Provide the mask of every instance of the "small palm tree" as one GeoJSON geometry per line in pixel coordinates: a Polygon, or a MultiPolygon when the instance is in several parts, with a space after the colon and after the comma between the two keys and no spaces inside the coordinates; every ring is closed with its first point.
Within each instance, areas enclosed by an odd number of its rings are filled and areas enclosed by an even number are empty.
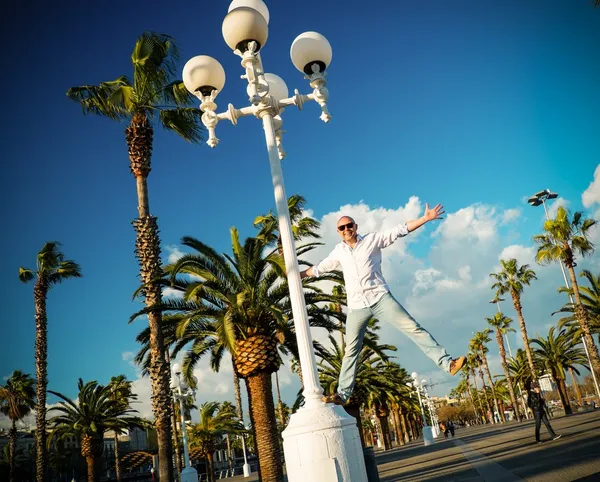
{"type": "Polygon", "coordinates": [[[9,431],[9,462],[10,466],[9,475],[10,482],[16,482],[16,453],[17,431],[16,424],[32,411],[35,405],[35,381],[29,374],[25,374],[19,370],[15,370],[6,382],[5,386],[0,386],[0,412],[8,417],[11,422],[11,427],[9,431]]]}
{"type": "Polygon", "coordinates": [[[98,481],[100,467],[99,460],[102,456],[104,449],[103,435],[108,430],[118,431],[135,427],[144,427],[148,424],[142,419],[134,415],[138,412],[126,406],[121,399],[114,399],[113,389],[99,384],[95,381],[91,381],[84,384],[82,379],[79,379],[78,384],[79,393],[76,402],[60,393],[52,391],[49,392],[62,399],[57,406],[51,408],[50,412],[59,413],[50,419],[51,439],[61,440],[70,436],[75,436],[80,439],[81,455],[86,459],[88,475],[88,482],[94,482],[98,481]]]}
{"type": "MultiPolygon", "coordinates": [[[[590,270],[582,270],[579,275],[587,281],[588,286],[579,285],[579,289],[581,302],[587,313],[591,333],[600,335],[600,273],[594,275],[590,270]]],[[[558,320],[558,328],[566,328],[571,331],[574,337],[579,338],[583,337],[583,332],[575,314],[575,307],[572,303],[567,303],[556,313],[568,313],[570,314],[558,320]]],[[[561,287],[558,292],[563,292],[572,293],[572,288],[561,287]]]]}
{"type": "Polygon", "coordinates": [[[495,392],[495,386],[489,367],[487,357],[488,349],[486,345],[492,340],[489,336],[491,329],[486,329],[475,333],[474,337],[471,341],[472,348],[479,353],[482,365],[487,375],[495,407],[501,422],[505,422],[503,410],[501,410],[495,392]]]}
{"type": "Polygon", "coordinates": [[[579,375],[576,365],[581,365],[587,367],[587,359],[583,349],[577,347],[577,342],[570,337],[565,330],[561,330],[556,336],[554,326],[550,328],[547,338],[537,338],[532,340],[532,343],[538,346],[535,351],[540,361],[550,373],[557,386],[560,398],[567,416],[572,413],[566,385],[566,369],[572,369],[579,375]]]}
{"type": "Polygon", "coordinates": [[[199,456],[206,457],[208,464],[208,471],[209,482],[215,482],[214,469],[214,462],[213,455],[216,449],[216,445],[226,433],[239,433],[243,431],[243,426],[236,416],[234,411],[230,410],[220,410],[219,402],[206,402],[200,406],[199,413],[200,420],[198,424],[193,425],[190,431],[190,446],[198,451],[199,456]]]}
{"type": "MultiPolygon", "coordinates": [[[[103,116],[116,121],[128,120],[129,124],[125,131],[131,171],[136,180],[139,218],[133,222],[136,233],[136,254],[140,263],[140,275],[145,287],[143,291],[147,307],[161,302],[161,287],[153,281],[161,275],[160,239],[157,218],[150,214],[147,178],[151,169],[151,157],[153,146],[154,123],[174,132],[188,141],[201,142],[202,126],[200,122],[201,112],[196,108],[191,107],[193,97],[189,94],[182,81],[174,78],[177,69],[178,51],[171,36],[145,31],[136,41],[131,57],[133,69],[133,82],[126,76],[95,85],[87,85],[70,88],[67,93],[68,97],[81,105],[84,113],[103,116]]],[[[152,333],[151,352],[152,361],[150,369],[153,391],[152,400],[158,439],[160,481],[165,482],[172,480],[171,401],[169,397],[169,368],[165,360],[160,329],[161,312],[149,312],[147,318],[152,333]]]]}
{"type": "Polygon", "coordinates": [[[503,369],[507,383],[508,392],[510,396],[510,400],[514,410],[516,419],[521,421],[518,405],[513,386],[513,381],[509,371],[506,356],[506,351],[504,345],[504,340],[503,335],[510,332],[514,332],[515,330],[511,328],[512,320],[501,313],[496,313],[492,318],[486,317],[488,324],[494,328],[496,333],[496,340],[499,348],[499,352],[503,369]]]}
{"type": "MultiPolygon", "coordinates": [[[[111,378],[108,388],[111,392],[111,399],[116,402],[121,403],[124,409],[128,409],[133,401],[137,400],[137,395],[132,392],[133,381],[127,380],[126,376],[122,374],[111,378]]],[[[115,470],[117,481],[121,482],[121,465],[119,457],[119,438],[118,440],[119,431],[115,429],[114,434],[115,470]]]]}
{"type": "Polygon", "coordinates": [[[600,378],[600,355],[592,337],[588,313],[583,304],[580,296],[578,283],[574,268],[576,264],[575,260],[577,255],[584,257],[594,252],[594,245],[589,239],[590,230],[598,223],[594,219],[584,218],[582,212],[576,212],[570,220],[568,210],[561,206],[557,210],[556,218],[547,220],[544,224],[544,234],[534,236],[534,241],[539,245],[535,260],[541,264],[548,264],[554,262],[563,262],[569,273],[575,302],[575,314],[578,320],[588,348],[592,366],[597,378],[600,378]]]}
{"type": "Polygon", "coordinates": [[[525,286],[529,286],[531,282],[537,278],[535,273],[527,264],[519,266],[516,259],[512,258],[507,261],[503,260],[500,261],[502,268],[500,272],[496,273],[491,273],[490,276],[496,280],[492,287],[496,292],[497,297],[504,294],[509,293],[511,296],[515,310],[518,316],[521,332],[532,378],[536,379],[533,357],[529,343],[525,321],[523,315],[523,311],[521,301],[521,296],[525,286]]]}
{"type": "Polygon", "coordinates": [[[23,283],[27,283],[35,278],[34,293],[36,331],[35,338],[36,397],[36,476],[37,482],[45,482],[48,465],[48,460],[46,438],[46,409],[47,387],[47,314],[46,307],[48,292],[55,285],[67,279],[81,277],[81,270],[79,265],[73,261],[64,259],[64,255],[60,250],[60,242],[47,242],[37,256],[36,270],[19,267],[19,278],[23,283]]]}

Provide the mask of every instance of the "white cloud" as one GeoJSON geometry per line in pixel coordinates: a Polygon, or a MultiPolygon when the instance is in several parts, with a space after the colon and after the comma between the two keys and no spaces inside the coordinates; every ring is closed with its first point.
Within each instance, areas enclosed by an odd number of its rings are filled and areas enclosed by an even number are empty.
{"type": "Polygon", "coordinates": [[[168,252],[168,254],[167,259],[168,263],[173,263],[175,262],[185,254],[181,251],[177,245],[167,245],[164,247],[168,252]]]}
{"type": "Polygon", "coordinates": [[[514,221],[520,217],[521,215],[521,210],[517,208],[510,208],[512,209],[507,209],[502,215],[502,219],[501,224],[508,224],[514,221]]]}
{"type": "Polygon", "coordinates": [[[582,203],[584,207],[589,208],[596,204],[600,205],[600,163],[596,168],[594,172],[594,178],[582,195],[582,203]]]}

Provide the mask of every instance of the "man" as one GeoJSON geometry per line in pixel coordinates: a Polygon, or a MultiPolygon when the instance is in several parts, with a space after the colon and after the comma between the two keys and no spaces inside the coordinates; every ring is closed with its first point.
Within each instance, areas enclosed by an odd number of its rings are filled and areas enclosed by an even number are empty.
{"type": "Polygon", "coordinates": [[[431,359],[442,369],[454,375],[460,370],[466,360],[464,356],[454,359],[435,340],[392,296],[381,271],[381,250],[391,245],[400,237],[405,236],[430,221],[441,219],[444,212],[440,204],[431,209],[426,204],[425,213],[421,218],[403,223],[388,231],[358,235],[358,226],[350,216],[342,216],[337,223],[337,230],[342,242],[337,245],[327,258],[301,273],[301,277],[317,277],[322,273],[342,269],[347,295],[348,312],[346,326],[346,349],[339,378],[337,393],[323,398],[324,402],[342,405],[349,399],[353,391],[357,367],[357,363],[369,319],[373,317],[391,323],[408,336],[431,359]]]}
{"type": "Polygon", "coordinates": [[[535,421],[535,437],[538,444],[542,443],[540,439],[540,432],[541,422],[543,421],[553,441],[559,439],[562,435],[557,435],[553,430],[547,417],[545,408],[546,404],[545,400],[542,395],[539,383],[535,381],[530,384],[527,403],[534,415],[535,421]]]}

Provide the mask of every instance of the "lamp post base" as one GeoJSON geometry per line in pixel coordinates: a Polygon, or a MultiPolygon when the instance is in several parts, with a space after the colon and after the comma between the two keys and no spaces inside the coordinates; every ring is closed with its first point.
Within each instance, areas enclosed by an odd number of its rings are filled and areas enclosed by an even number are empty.
{"type": "Polygon", "coordinates": [[[430,426],[424,426],[422,429],[423,440],[425,446],[432,445],[435,443],[433,433],[432,427],[430,426]]]}
{"type": "Polygon", "coordinates": [[[197,472],[194,468],[190,467],[185,467],[181,472],[180,482],[198,482],[198,476],[197,472]]]}
{"type": "Polygon", "coordinates": [[[243,466],[243,473],[244,477],[249,477],[251,473],[251,469],[249,464],[245,463],[243,466]]]}
{"type": "Polygon", "coordinates": [[[367,478],[362,446],[355,419],[347,414],[341,407],[330,404],[320,404],[313,407],[302,408],[291,416],[289,425],[283,432],[283,444],[288,482],[304,482],[308,481],[329,482],[365,482],[367,478]]]}

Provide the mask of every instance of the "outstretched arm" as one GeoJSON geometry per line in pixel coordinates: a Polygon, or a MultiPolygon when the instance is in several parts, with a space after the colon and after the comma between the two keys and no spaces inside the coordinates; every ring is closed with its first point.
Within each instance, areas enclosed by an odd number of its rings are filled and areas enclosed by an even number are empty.
{"type": "Polygon", "coordinates": [[[423,225],[430,221],[441,219],[445,212],[442,205],[438,204],[434,207],[430,209],[428,204],[426,204],[425,211],[424,215],[418,219],[412,220],[407,222],[408,231],[410,232],[414,231],[423,225]]]}

